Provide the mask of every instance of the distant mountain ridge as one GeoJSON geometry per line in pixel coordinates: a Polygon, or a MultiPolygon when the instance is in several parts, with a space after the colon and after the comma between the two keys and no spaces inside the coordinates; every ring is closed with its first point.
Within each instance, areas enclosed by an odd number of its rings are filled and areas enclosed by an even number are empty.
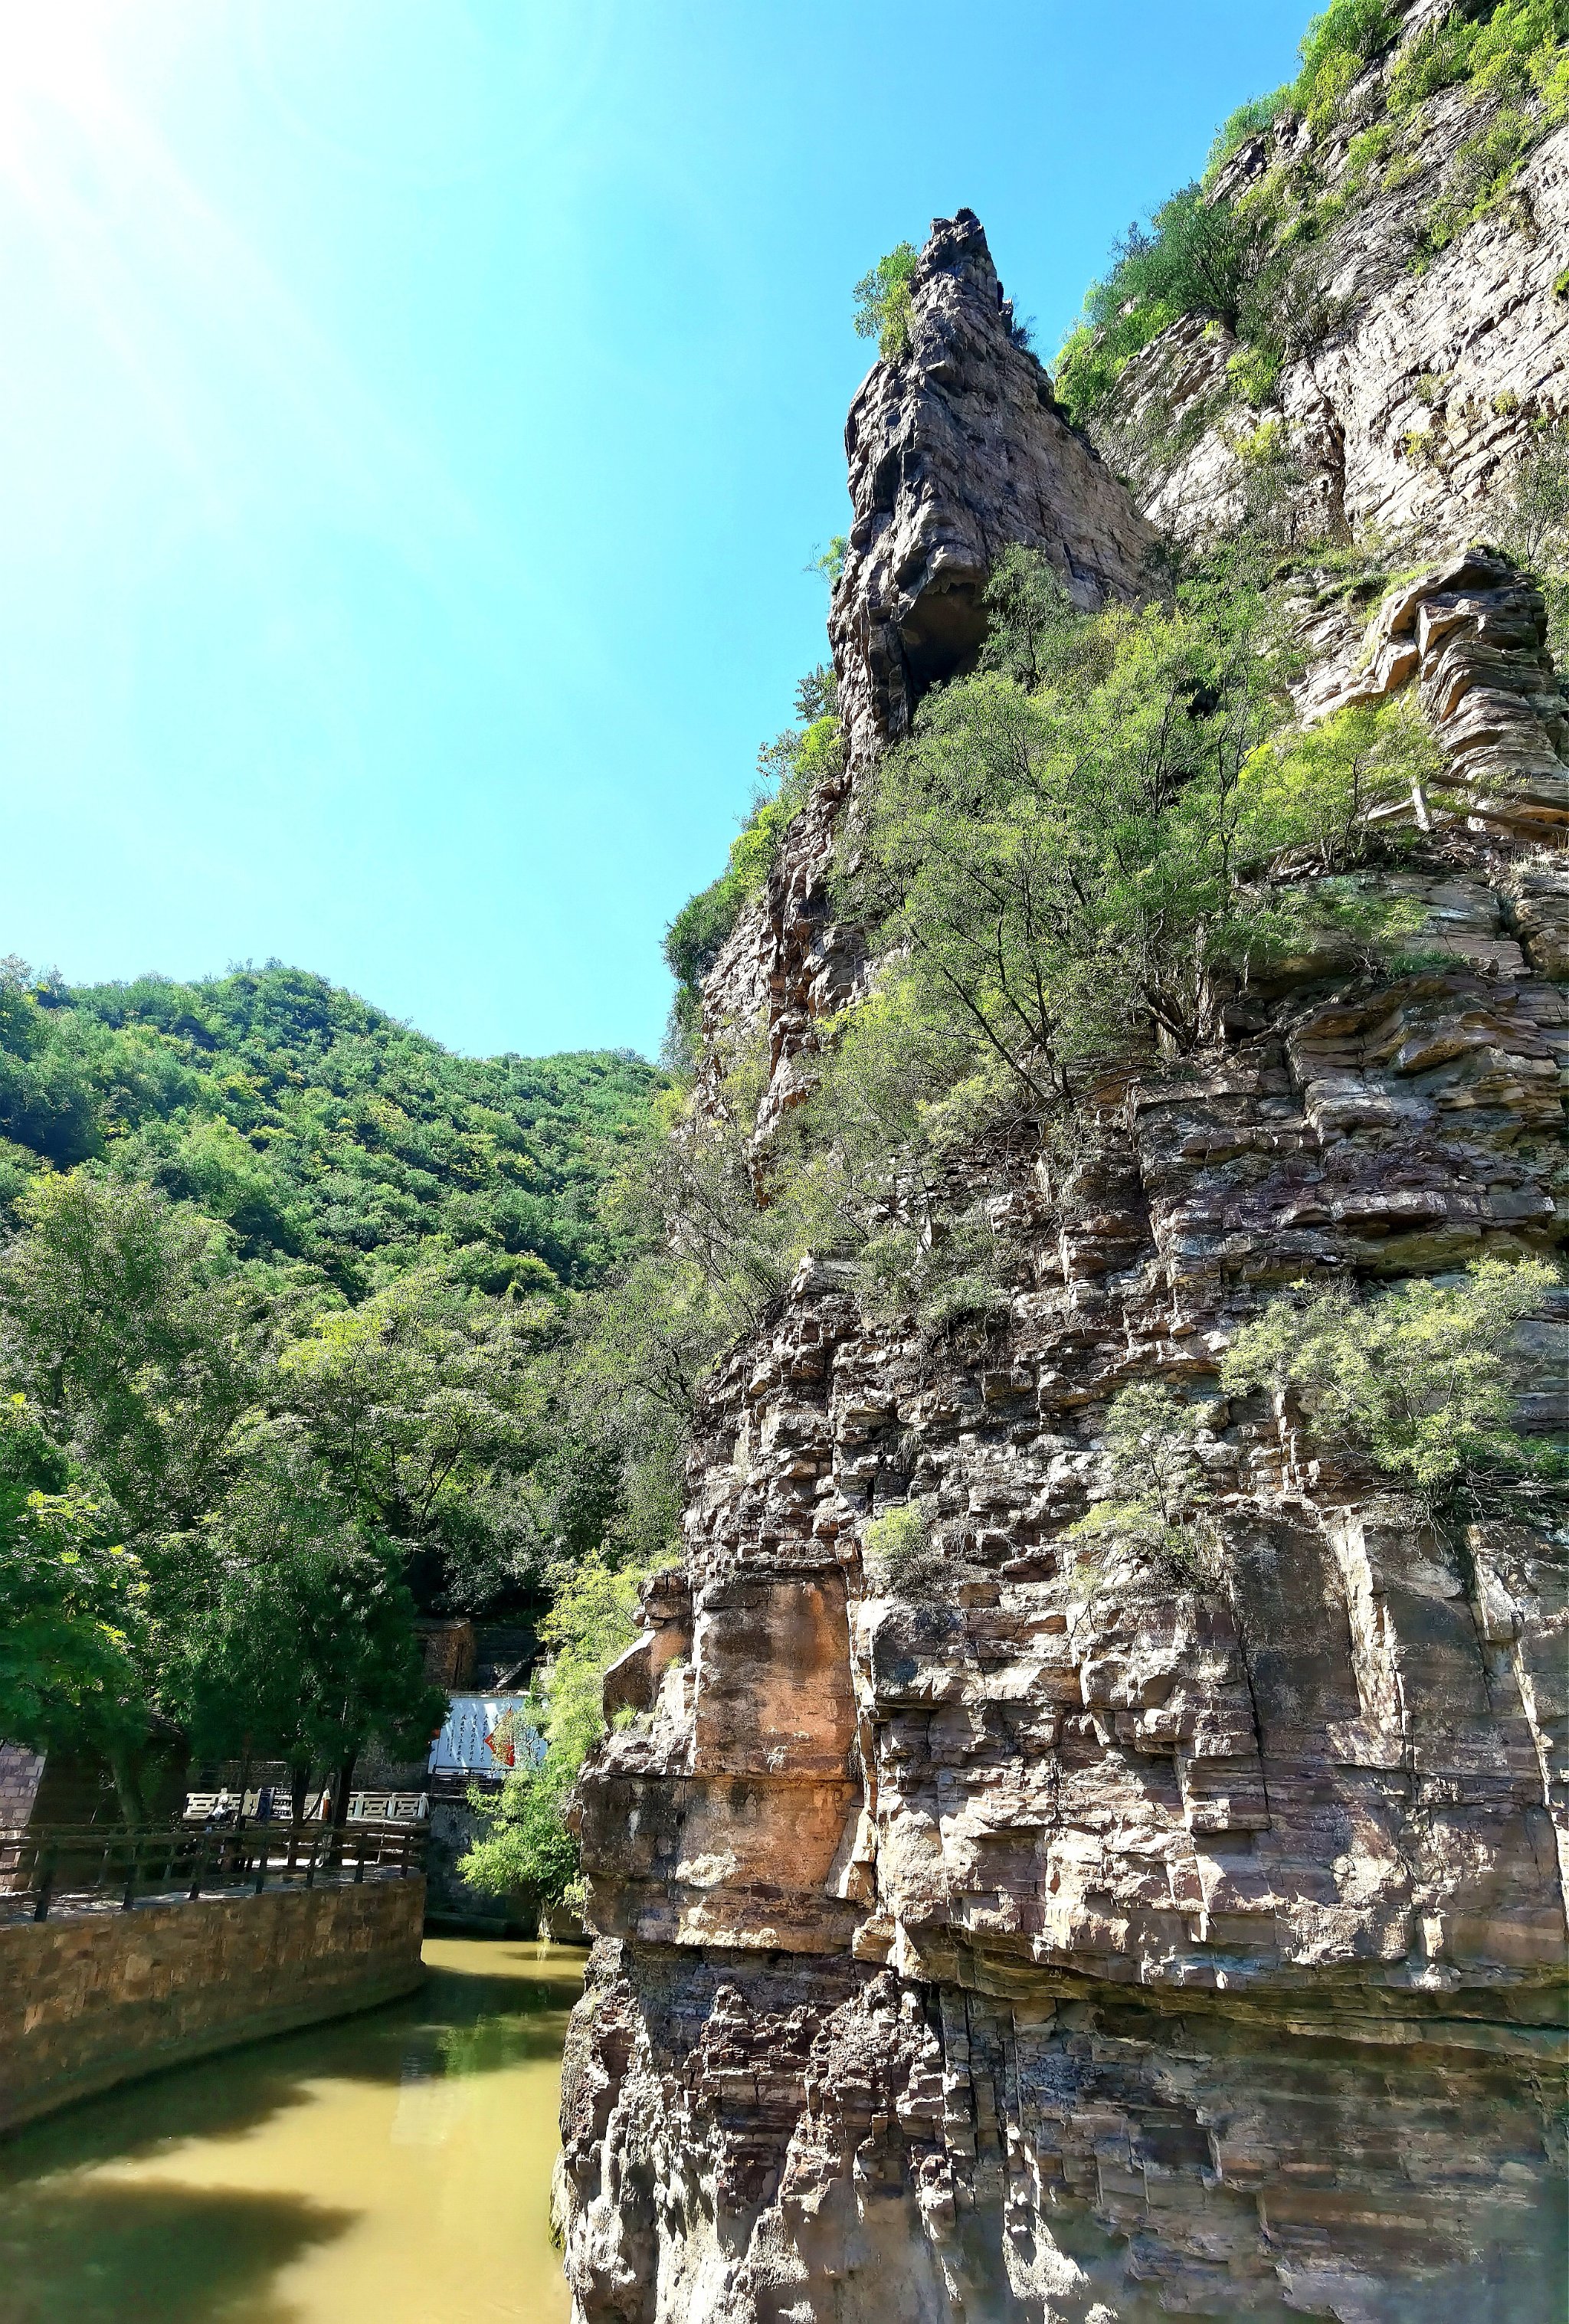
{"type": "Polygon", "coordinates": [[[147,974],[127,982],[74,987],[10,961],[0,983],[0,1202],[8,1207],[37,1172],[89,1161],[151,1182],[226,1222],[245,1256],[312,1264],[353,1298],[425,1257],[441,1255],[475,1289],[579,1287],[597,1279],[614,1254],[597,1215],[597,1192],[623,1142],[633,1134],[663,1076],[632,1053],[571,1053],[542,1058],[464,1058],[318,974],[275,963],[187,983],[147,974]]]}

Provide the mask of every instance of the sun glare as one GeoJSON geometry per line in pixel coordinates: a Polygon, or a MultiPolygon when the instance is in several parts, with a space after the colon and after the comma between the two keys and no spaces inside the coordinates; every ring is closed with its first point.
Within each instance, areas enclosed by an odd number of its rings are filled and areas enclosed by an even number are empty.
{"type": "Polygon", "coordinates": [[[63,96],[97,76],[102,62],[97,41],[107,12],[100,5],[60,4],[60,0],[0,0],[0,85],[10,89],[35,88],[63,96]]]}
{"type": "Polygon", "coordinates": [[[48,135],[50,116],[63,114],[82,121],[103,112],[107,95],[103,35],[113,19],[125,11],[122,0],[0,0],[0,143],[13,160],[28,143],[48,135]]]}

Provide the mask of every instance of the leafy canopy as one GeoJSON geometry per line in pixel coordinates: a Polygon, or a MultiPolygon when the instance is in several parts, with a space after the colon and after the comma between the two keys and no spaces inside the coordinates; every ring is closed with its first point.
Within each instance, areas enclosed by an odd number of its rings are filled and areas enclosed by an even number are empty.
{"type": "MultiPolygon", "coordinates": [[[[407,1569],[440,1528],[443,1490],[461,1482],[461,1524],[470,1542],[505,1473],[495,1440],[474,1416],[494,1411],[496,1378],[474,1395],[466,1325],[494,1316],[517,1330],[520,1313],[450,1286],[420,1308],[420,1278],[406,1279],[358,1311],[337,1310],[337,1344],[311,1329],[297,1287],[238,1262],[221,1227],[148,1186],[76,1171],[35,1181],[18,1204],[20,1230],[0,1259],[0,1344],[13,1391],[0,1409],[0,1731],[39,1748],[68,1745],[109,1759],[129,1815],[145,1812],[138,1768],[156,1738],[178,1725],[200,1744],[342,1764],[371,1738],[422,1745],[439,1704],[422,1679],[407,1569]],[[384,1304],[402,1302],[423,1325],[412,1354],[385,1325],[384,1304]]],[[[448,1542],[447,1574],[460,1563],[448,1542]]]]}
{"type": "Polygon", "coordinates": [[[144,1533],[176,1531],[194,1524],[223,1484],[228,1433],[258,1392],[263,1337],[259,1287],[235,1268],[226,1239],[212,1222],[137,1183],[116,1185],[78,1172],[36,1179],[16,1205],[21,1231],[0,1258],[0,1323],[8,1372],[48,1421],[56,1442],[97,1479],[129,1525],[144,1533]]]}
{"type": "Polygon", "coordinates": [[[1310,1438],[1324,1448],[1353,1452],[1407,1485],[1432,1494],[1481,1472],[1518,1472],[1532,1466],[1531,1452],[1510,1425],[1520,1367],[1511,1346],[1516,1328],[1555,1289],[1558,1277],[1545,1262],[1486,1259],[1472,1265],[1463,1282],[1417,1279],[1361,1300],[1344,1284],[1271,1303],[1262,1317],[1241,1331],[1224,1360],[1221,1382],[1227,1392],[1296,1389],[1302,1398],[1310,1438]]]}
{"type": "MultiPolygon", "coordinates": [[[[1287,716],[1286,660],[1261,596],[1241,586],[1223,594],[1190,589],[1177,605],[1075,618],[1044,595],[1030,603],[1027,622],[992,647],[993,669],[941,688],[923,706],[912,741],[880,760],[842,849],[841,894],[891,962],[883,981],[953,1058],[1001,1068],[1029,1102],[1049,1107],[1074,1097],[1084,1068],[1150,1041],[1182,1055],[1213,1037],[1225,997],[1239,980],[1301,941],[1305,914],[1330,920],[1351,906],[1332,893],[1278,894],[1261,877],[1283,845],[1324,840],[1345,807],[1344,752],[1263,753],[1287,716]],[[1037,687],[1001,674],[1011,659],[1037,687]]],[[[1011,600],[1020,596],[1017,561],[1006,576],[1011,600]]]]}
{"type": "Polygon", "coordinates": [[[212,1529],[207,1556],[185,1582],[182,1626],[171,1657],[167,1690],[198,1752],[218,1757],[251,1753],[284,1759],[304,1777],[311,1767],[342,1768],[374,1735],[397,1757],[420,1757],[441,1721],[446,1697],[425,1680],[411,1597],[396,1544],[357,1526],[325,1462],[299,1437],[280,1431],[260,1443],[212,1529]]]}
{"type": "Polygon", "coordinates": [[[276,964],[189,985],[149,976],[125,984],[69,988],[13,960],[0,964],[0,1201],[15,1195],[32,1176],[91,1160],[195,1206],[231,1229],[242,1257],[301,1260],[352,1297],[436,1250],[451,1255],[467,1281],[489,1292],[593,1281],[615,1257],[597,1221],[596,1192],[620,1143],[634,1132],[660,1082],[654,1068],[625,1056],[462,1059],[321,978],[276,964]]]}
{"type": "Polygon", "coordinates": [[[109,1755],[134,1747],[145,1734],[143,1668],[150,1614],[148,1585],[140,1562],[115,1539],[102,1510],[79,1485],[24,1396],[14,1395],[0,1404],[0,1735],[36,1749],[71,1748],[109,1755]]]}
{"type": "Polygon", "coordinates": [[[1327,874],[1343,873],[1356,864],[1367,843],[1367,817],[1410,805],[1420,820],[1426,811],[1427,792],[1444,780],[1444,762],[1414,688],[1381,701],[1351,706],[1308,730],[1290,730],[1260,745],[1243,766],[1242,783],[1249,798],[1249,820],[1256,843],[1272,853],[1298,850],[1327,874]]]}
{"type": "Polygon", "coordinates": [[[1097,1085],[1154,1056],[1177,1060],[1213,1039],[1240,988],[1324,958],[1325,973],[1384,963],[1420,918],[1417,908],[1379,899],[1361,884],[1364,850],[1398,848],[1398,837],[1371,838],[1361,815],[1374,803],[1399,804],[1437,770],[1430,737],[1407,705],[1389,705],[1305,735],[1291,724],[1288,655],[1246,566],[1186,584],[1175,606],[1080,614],[1045,559],[1020,549],[1001,560],[991,593],[992,624],[978,673],[937,690],[922,706],[912,738],[867,769],[842,835],[835,880],[839,911],[866,928],[879,965],[869,992],[828,1026],[809,1086],[761,1145],[751,1139],[768,1057],[743,1028],[731,1028],[715,1051],[704,1103],[640,1164],[641,1352],[625,1360],[689,1391],[721,1347],[767,1311],[806,1252],[847,1264],[868,1313],[911,1314],[925,1333],[980,1329],[1006,1304],[999,1231],[963,1168],[978,1138],[1066,1141],[1097,1085]]]}
{"type": "Polygon", "coordinates": [[[910,342],[911,283],[918,261],[918,252],[911,242],[902,240],[854,285],[854,327],[857,337],[877,339],[881,357],[891,362],[909,353],[910,342]]]}
{"type": "Polygon", "coordinates": [[[547,1683],[535,1689],[521,1718],[544,1738],[544,1754],[537,1762],[525,1755],[513,1768],[497,1798],[474,1800],[489,1825],[460,1861],[461,1876],[479,1889],[503,1894],[521,1888],[541,1905],[577,1896],[578,1848],[566,1822],[567,1803],[584,1761],[605,1730],[601,1692],[605,1671],[635,1637],[638,1588],[644,1570],[594,1557],[562,1577],[550,1611],[540,1626],[541,1639],[555,1649],[547,1683]]]}

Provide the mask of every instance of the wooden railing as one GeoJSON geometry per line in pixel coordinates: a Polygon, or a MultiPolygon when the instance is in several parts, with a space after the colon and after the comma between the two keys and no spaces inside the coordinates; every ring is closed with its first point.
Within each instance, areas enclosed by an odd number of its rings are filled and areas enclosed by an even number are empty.
{"type": "Polygon", "coordinates": [[[101,1825],[40,1827],[0,1833],[0,1920],[44,1920],[53,1913],[133,1909],[139,1904],[191,1901],[218,1893],[262,1893],[267,1886],[313,1886],[415,1876],[423,1869],[425,1827],[422,1823],[362,1821],[344,1827],[286,1819],[208,1830],[187,1824],[134,1830],[101,1825]]]}

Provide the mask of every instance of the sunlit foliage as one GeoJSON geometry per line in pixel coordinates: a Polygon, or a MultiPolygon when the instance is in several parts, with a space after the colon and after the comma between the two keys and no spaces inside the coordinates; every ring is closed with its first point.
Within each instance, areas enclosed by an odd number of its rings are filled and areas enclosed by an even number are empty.
{"type": "Polygon", "coordinates": [[[911,312],[911,282],[919,257],[913,244],[904,240],[884,255],[854,287],[855,313],[854,325],[858,337],[877,339],[880,355],[885,360],[896,360],[909,352],[911,312]]]}

